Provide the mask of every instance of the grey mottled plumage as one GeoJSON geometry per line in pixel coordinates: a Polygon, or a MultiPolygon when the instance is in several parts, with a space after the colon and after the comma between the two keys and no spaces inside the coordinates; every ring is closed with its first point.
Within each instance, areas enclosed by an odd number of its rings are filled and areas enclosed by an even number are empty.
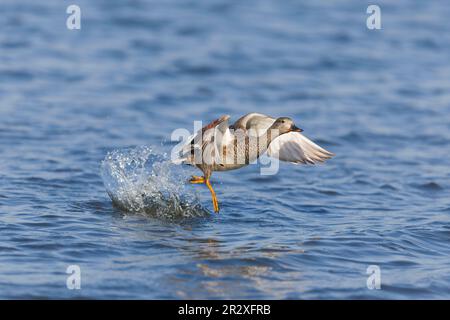
{"type": "Polygon", "coordinates": [[[271,157],[275,157],[280,160],[294,163],[313,164],[325,161],[334,155],[322,148],[301,134],[302,130],[296,127],[292,119],[287,117],[273,118],[263,114],[251,113],[240,118],[232,126],[228,125],[229,115],[224,116],[210,123],[188,139],[188,143],[183,147],[177,163],[186,163],[198,167],[203,173],[205,177],[196,177],[190,182],[195,183],[206,183],[213,196],[214,210],[218,211],[217,199],[209,183],[209,179],[213,171],[225,171],[237,169],[247,165],[260,157],[264,153],[271,157]]]}

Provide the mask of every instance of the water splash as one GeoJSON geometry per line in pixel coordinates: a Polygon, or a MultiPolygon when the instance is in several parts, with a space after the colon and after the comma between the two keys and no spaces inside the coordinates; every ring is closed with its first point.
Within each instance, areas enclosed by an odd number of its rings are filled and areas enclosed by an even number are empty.
{"type": "Polygon", "coordinates": [[[204,216],[209,214],[200,204],[198,198],[193,191],[185,187],[186,176],[180,166],[173,165],[167,155],[156,151],[152,147],[143,146],[139,147],[109,152],[101,163],[101,174],[106,190],[114,205],[125,211],[137,213],[143,213],[154,217],[166,219],[174,219],[204,216]]]}

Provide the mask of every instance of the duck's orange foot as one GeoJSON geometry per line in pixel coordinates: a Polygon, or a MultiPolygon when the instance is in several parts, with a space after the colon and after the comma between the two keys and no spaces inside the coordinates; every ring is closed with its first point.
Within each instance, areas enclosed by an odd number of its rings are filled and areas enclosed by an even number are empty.
{"type": "Polygon", "coordinates": [[[205,183],[210,191],[211,193],[214,211],[214,212],[218,213],[219,211],[219,207],[217,198],[215,193],[210,183],[209,179],[206,179],[202,176],[192,176],[189,182],[193,184],[201,184],[205,183]]]}
{"type": "Polygon", "coordinates": [[[195,184],[200,184],[205,183],[205,181],[204,177],[200,176],[192,176],[190,180],[189,181],[190,183],[195,184]]]}

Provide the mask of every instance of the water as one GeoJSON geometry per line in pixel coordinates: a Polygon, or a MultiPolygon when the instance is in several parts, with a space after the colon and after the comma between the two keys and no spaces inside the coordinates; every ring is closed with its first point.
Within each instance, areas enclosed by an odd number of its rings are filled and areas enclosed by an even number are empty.
{"type": "Polygon", "coordinates": [[[135,214],[139,213],[163,220],[175,220],[180,221],[185,218],[191,218],[208,215],[208,211],[202,207],[196,195],[190,190],[184,187],[186,178],[178,168],[173,167],[171,159],[157,150],[147,147],[139,147],[126,150],[118,150],[108,153],[101,165],[102,177],[106,190],[114,205],[123,211],[127,211],[135,214]]]}
{"type": "Polygon", "coordinates": [[[66,7],[74,1],[2,0],[0,13],[0,298],[272,298],[337,299],[450,298],[450,165],[449,157],[450,125],[450,8],[445,1],[377,1],[382,10],[382,30],[367,30],[365,10],[370,3],[363,1],[207,1],[75,1],[82,9],[82,30],[66,30],[66,7]],[[258,167],[250,166],[239,171],[213,174],[213,182],[222,209],[219,215],[213,213],[208,189],[184,183],[197,170],[170,166],[166,160],[172,146],[170,135],[175,128],[192,129],[194,120],[210,120],[229,113],[233,119],[252,111],[293,117],[306,135],[338,156],[318,167],[283,164],[276,176],[260,176],[258,167]],[[66,267],[75,264],[81,267],[81,290],[66,289],[66,267]],[[366,269],[371,264],[381,268],[381,290],[368,290],[366,269]],[[117,197],[114,205],[107,192],[117,197]]]}

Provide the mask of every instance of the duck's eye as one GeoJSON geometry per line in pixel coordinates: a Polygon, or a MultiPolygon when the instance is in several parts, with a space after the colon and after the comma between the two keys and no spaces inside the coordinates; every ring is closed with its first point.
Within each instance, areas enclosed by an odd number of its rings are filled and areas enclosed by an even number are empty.
{"type": "Polygon", "coordinates": [[[280,122],[285,123],[285,121],[283,120],[280,122]]]}

